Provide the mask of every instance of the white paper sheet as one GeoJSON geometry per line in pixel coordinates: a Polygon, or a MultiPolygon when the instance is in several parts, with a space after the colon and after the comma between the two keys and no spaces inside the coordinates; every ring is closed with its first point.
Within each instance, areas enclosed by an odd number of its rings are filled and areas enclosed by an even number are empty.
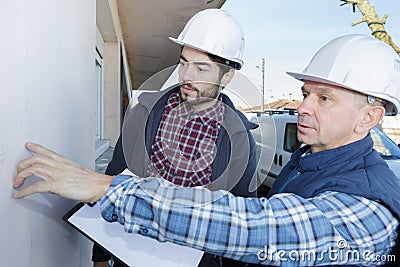
{"type": "Polygon", "coordinates": [[[108,223],[101,217],[99,203],[92,207],[85,205],[65,220],[71,224],[95,242],[99,244],[129,266],[134,267],[138,266],[155,267],[193,267],[197,266],[203,254],[201,251],[167,242],[162,243],[150,238],[136,234],[129,234],[124,231],[123,226],[118,223],[108,223]]]}

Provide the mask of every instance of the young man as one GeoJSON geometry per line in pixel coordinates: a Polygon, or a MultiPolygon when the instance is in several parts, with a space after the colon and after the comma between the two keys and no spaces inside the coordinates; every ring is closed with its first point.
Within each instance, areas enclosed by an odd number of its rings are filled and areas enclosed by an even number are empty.
{"type": "Polygon", "coordinates": [[[73,163],[37,145],[27,144],[28,149],[38,154],[20,163],[14,187],[19,187],[31,174],[43,176],[45,180],[16,193],[17,198],[37,192],[52,192],[68,198],[87,201],[101,200],[102,214],[106,221],[117,221],[124,225],[128,232],[134,232],[160,240],[189,246],[212,253],[239,260],[264,265],[297,266],[330,265],[375,266],[393,263],[398,260],[400,208],[400,183],[384,161],[372,147],[373,143],[369,132],[385,115],[396,115],[400,107],[400,58],[389,46],[371,36],[359,35],[346,35],[333,40],[319,50],[302,73],[288,73],[305,83],[302,88],[304,100],[298,109],[298,139],[307,144],[294,153],[290,161],[277,179],[268,198],[248,198],[236,197],[223,190],[212,192],[202,188],[189,188],[177,187],[163,179],[150,179],[134,177],[129,181],[124,176],[109,177],[73,167],[73,163]],[[93,190],[83,192],[73,187],[84,184],[93,190]],[[45,166],[47,175],[41,175],[43,167],[37,163],[45,166]],[[167,218],[173,216],[174,224],[169,224],[167,218]],[[169,195],[180,196],[170,200],[169,195]]]}
{"type": "MultiPolygon", "coordinates": [[[[152,93],[144,93],[140,95],[138,104],[128,111],[124,121],[123,133],[117,143],[113,157],[106,171],[107,175],[115,175],[127,168],[137,175],[143,177],[160,177],[182,186],[207,186],[211,189],[225,189],[238,196],[248,197],[255,196],[255,190],[251,191],[250,186],[256,168],[255,143],[250,132],[256,125],[248,121],[244,115],[236,110],[229,97],[220,92],[232,80],[236,69],[241,69],[244,43],[244,37],[240,26],[229,14],[219,9],[207,9],[198,13],[191,18],[179,36],[170,39],[182,47],[178,68],[179,84],[166,90],[152,93]],[[228,33],[225,28],[231,29],[228,33]]],[[[109,255],[95,245],[92,258],[95,267],[108,266],[109,255]]],[[[243,264],[211,255],[205,255],[200,266],[210,266],[212,261],[223,261],[225,266],[243,266],[243,264]]]]}

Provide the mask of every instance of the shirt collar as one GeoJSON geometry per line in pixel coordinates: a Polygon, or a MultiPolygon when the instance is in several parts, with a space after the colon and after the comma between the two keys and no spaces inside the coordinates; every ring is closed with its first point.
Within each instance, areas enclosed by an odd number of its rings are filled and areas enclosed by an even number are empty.
{"type": "Polygon", "coordinates": [[[176,92],[171,94],[166,104],[170,111],[171,110],[177,108],[176,112],[179,117],[184,117],[185,119],[190,118],[199,118],[204,125],[208,125],[215,121],[221,125],[223,121],[224,115],[224,104],[222,103],[222,99],[221,94],[216,103],[212,106],[206,109],[197,112],[193,110],[192,106],[186,102],[184,102],[181,100],[179,92],[176,92]]]}

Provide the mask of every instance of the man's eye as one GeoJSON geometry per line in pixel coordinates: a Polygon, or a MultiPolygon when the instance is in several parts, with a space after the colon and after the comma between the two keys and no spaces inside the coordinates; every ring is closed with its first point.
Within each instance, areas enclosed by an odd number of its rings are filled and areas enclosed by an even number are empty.
{"type": "Polygon", "coordinates": [[[320,97],[321,101],[325,101],[323,102],[328,101],[330,100],[330,97],[326,96],[322,96],[320,97]]]}
{"type": "Polygon", "coordinates": [[[207,70],[207,69],[199,67],[198,66],[198,71],[201,72],[206,72],[207,70]]]}
{"type": "Polygon", "coordinates": [[[307,98],[308,95],[305,93],[301,94],[303,95],[303,99],[307,98]]]}

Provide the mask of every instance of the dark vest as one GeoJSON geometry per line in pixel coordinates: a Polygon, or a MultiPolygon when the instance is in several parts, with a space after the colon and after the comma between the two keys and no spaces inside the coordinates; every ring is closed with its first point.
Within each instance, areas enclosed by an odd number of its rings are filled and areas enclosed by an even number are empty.
{"type": "MultiPolygon", "coordinates": [[[[342,192],[350,195],[361,196],[379,203],[388,208],[400,221],[400,183],[398,179],[385,162],[373,148],[373,143],[372,139],[369,135],[363,139],[353,143],[337,148],[303,156],[302,155],[311,148],[308,145],[301,148],[292,154],[291,159],[277,178],[270,191],[268,197],[278,193],[294,193],[304,198],[312,198],[325,191],[333,191],[342,192]]],[[[396,255],[396,260],[399,261],[399,251],[400,241],[398,236],[397,248],[391,253],[396,255]]]]}

